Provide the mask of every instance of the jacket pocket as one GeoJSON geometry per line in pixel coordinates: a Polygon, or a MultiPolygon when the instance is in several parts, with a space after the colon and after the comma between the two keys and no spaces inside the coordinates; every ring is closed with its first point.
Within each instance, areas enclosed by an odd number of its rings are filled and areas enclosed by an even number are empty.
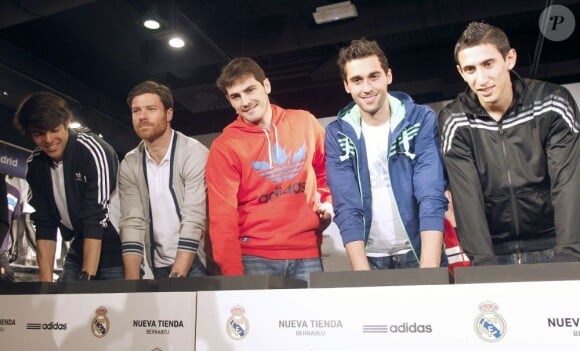
{"type": "Polygon", "coordinates": [[[555,231],[554,224],[554,212],[552,204],[551,195],[549,190],[541,189],[521,194],[517,194],[517,201],[520,218],[520,230],[522,235],[529,237],[540,238],[553,235],[555,231]]]}
{"type": "Polygon", "coordinates": [[[500,196],[487,196],[485,199],[485,210],[486,220],[492,239],[494,243],[503,242],[511,240],[512,232],[513,212],[510,203],[509,196],[505,195],[500,196]]]}

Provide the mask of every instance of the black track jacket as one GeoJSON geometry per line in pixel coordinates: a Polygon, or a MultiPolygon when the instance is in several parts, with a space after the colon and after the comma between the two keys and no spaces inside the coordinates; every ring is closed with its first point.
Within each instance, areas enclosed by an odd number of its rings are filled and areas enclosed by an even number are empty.
{"type": "Polygon", "coordinates": [[[520,78],[515,72],[511,73],[514,92],[514,102],[499,122],[490,117],[480,105],[476,96],[469,88],[440,112],[439,119],[443,153],[453,195],[460,242],[467,253],[483,260],[487,256],[554,248],[554,261],[580,260],[580,142],[579,137],[580,117],[577,105],[569,92],[561,86],[545,82],[520,78]]]}
{"type": "Polygon", "coordinates": [[[118,167],[119,161],[117,155],[112,147],[96,135],[90,132],[79,132],[69,129],[69,138],[65,149],[63,163],[64,182],[69,216],[73,226],[72,231],[61,224],[59,212],[54,199],[50,168],[54,162],[44,153],[37,148],[32,154],[28,162],[27,179],[32,194],[30,203],[36,210],[31,216],[36,228],[36,239],[56,240],[57,228],[60,228],[63,239],[68,240],[75,239],[71,244],[79,255],[78,257],[67,257],[82,266],[82,246],[83,238],[102,239],[102,247],[99,268],[122,265],[121,244],[118,233],[110,222],[108,208],[111,194],[116,187],[118,167]]]}

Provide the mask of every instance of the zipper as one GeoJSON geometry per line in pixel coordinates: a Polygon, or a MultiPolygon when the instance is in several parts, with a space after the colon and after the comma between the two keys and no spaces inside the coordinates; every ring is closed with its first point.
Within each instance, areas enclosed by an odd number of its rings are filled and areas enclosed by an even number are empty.
{"type": "MultiPolygon", "coordinates": [[[[397,205],[395,208],[400,224],[406,236],[414,256],[418,264],[420,265],[420,257],[418,256],[408,232],[404,222],[400,214],[400,212],[397,205]]],[[[389,175],[389,179],[392,196],[395,203],[396,204],[398,204],[392,185],[391,176],[392,173],[390,168],[390,164],[389,160],[391,156],[389,152],[387,154],[387,164],[389,175]]],[[[389,146],[389,151],[390,149],[390,144],[389,146]]],[[[407,155],[407,157],[412,158],[407,155]]],[[[396,140],[396,138],[393,139],[396,140]]],[[[420,236],[420,231],[419,234],[420,236]]]]}
{"type": "Polygon", "coordinates": [[[512,175],[510,165],[507,154],[504,135],[503,124],[501,120],[498,124],[498,131],[500,139],[501,144],[504,163],[507,173],[507,177],[509,190],[510,202],[512,210],[513,217],[512,222],[512,228],[515,234],[519,237],[520,233],[519,222],[519,215],[518,215],[516,198],[514,190],[512,175]]]}
{"type": "MultiPolygon", "coordinates": [[[[360,197],[361,205],[364,211],[364,203],[363,196],[360,173],[360,166],[358,154],[358,150],[356,146],[356,145],[351,138],[342,132],[338,131],[338,134],[344,137],[354,146],[354,150],[356,167],[356,177],[358,185],[360,197]]],[[[366,221],[364,213],[362,214],[363,232],[363,236],[365,239],[365,245],[366,243],[366,239],[367,239],[365,230],[366,226],[366,221]]]]}

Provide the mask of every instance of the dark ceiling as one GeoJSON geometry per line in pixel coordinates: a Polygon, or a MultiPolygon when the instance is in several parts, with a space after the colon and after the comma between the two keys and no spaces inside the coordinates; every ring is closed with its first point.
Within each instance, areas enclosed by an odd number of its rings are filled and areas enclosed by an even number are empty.
{"type": "MultiPolygon", "coordinates": [[[[452,99],[464,86],[455,69],[452,54],[454,43],[469,21],[482,20],[500,26],[506,31],[519,55],[516,68],[521,74],[564,84],[580,81],[580,35],[577,29],[566,41],[556,42],[540,39],[538,25],[539,14],[550,1],[534,0],[509,1],[421,0],[353,0],[359,13],[357,18],[321,25],[314,24],[312,13],[318,7],[338,1],[294,0],[100,0],[0,0],[0,93],[0,114],[0,140],[31,148],[30,140],[17,135],[10,122],[18,101],[31,91],[50,90],[69,98],[77,119],[102,134],[122,155],[137,143],[125,98],[132,86],[146,79],[153,79],[169,85],[173,90],[177,102],[173,127],[190,135],[218,132],[234,118],[234,113],[214,84],[220,69],[231,57],[252,56],[263,66],[273,85],[271,101],[286,107],[308,109],[319,117],[331,116],[351,99],[344,91],[335,62],[338,50],[352,39],[365,37],[377,40],[388,54],[395,81],[390,90],[404,90],[422,103],[452,99]],[[180,50],[170,49],[165,42],[173,26],[187,36],[187,46],[180,50]],[[164,28],[152,32],[140,25],[144,16],[153,10],[163,17],[164,28]]],[[[580,24],[580,1],[555,1],[571,9],[580,24]]]]}

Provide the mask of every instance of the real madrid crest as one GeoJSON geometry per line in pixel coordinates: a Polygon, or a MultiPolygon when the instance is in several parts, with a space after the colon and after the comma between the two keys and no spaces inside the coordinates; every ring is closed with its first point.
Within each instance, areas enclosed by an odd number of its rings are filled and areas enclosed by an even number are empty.
{"type": "Polygon", "coordinates": [[[96,309],[96,315],[93,319],[91,325],[91,329],[92,333],[95,337],[100,338],[104,337],[108,332],[110,328],[110,324],[109,320],[106,315],[108,310],[103,306],[101,306],[96,309]]]}
{"type": "Polygon", "coordinates": [[[246,337],[249,331],[249,323],[246,317],[244,316],[245,310],[242,306],[236,305],[230,309],[231,314],[230,318],[226,321],[226,332],[232,339],[236,340],[240,340],[246,337]]]}
{"type": "Polygon", "coordinates": [[[479,309],[481,312],[475,319],[474,328],[477,335],[483,340],[489,342],[495,342],[501,340],[504,336],[507,330],[507,326],[505,321],[501,315],[496,311],[500,308],[496,303],[489,301],[485,301],[479,305],[479,309]]]}

